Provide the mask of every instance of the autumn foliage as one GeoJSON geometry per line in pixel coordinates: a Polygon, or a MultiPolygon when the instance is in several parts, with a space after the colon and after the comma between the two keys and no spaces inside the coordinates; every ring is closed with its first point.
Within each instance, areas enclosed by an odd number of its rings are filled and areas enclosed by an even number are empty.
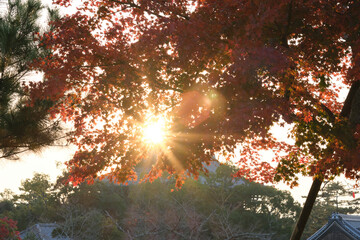
{"type": "Polygon", "coordinates": [[[0,239],[4,239],[13,240],[17,239],[20,240],[19,233],[17,230],[16,221],[11,220],[13,219],[9,219],[6,217],[2,218],[0,218],[0,239]]]}
{"type": "MultiPolygon", "coordinates": [[[[359,52],[360,2],[343,0],[317,1],[197,0],[137,0],[92,0],[83,2],[75,14],[62,17],[59,21],[53,22],[54,30],[41,37],[41,42],[53,51],[49,56],[36,62],[33,67],[45,72],[45,81],[34,86],[31,93],[34,99],[42,97],[59,101],[52,110],[52,114],[74,123],[75,129],[71,142],[78,146],[78,151],[68,165],[72,176],[70,181],[76,182],[103,177],[122,182],[135,177],[134,166],[146,160],[152,168],[146,177],[151,179],[160,175],[162,171],[169,171],[180,180],[187,174],[197,175],[215,154],[219,153],[229,159],[236,159],[241,168],[238,175],[265,182],[282,180],[296,184],[298,173],[325,178],[329,178],[344,173],[348,178],[358,179],[360,167],[359,123],[354,116],[358,110],[355,93],[351,96],[347,106],[343,106],[344,99],[339,98],[340,88],[351,88],[359,94],[359,52]],[[141,128],[148,120],[160,116],[168,120],[168,139],[162,146],[155,149],[145,145],[141,139],[141,128]],[[290,127],[289,135],[296,140],[294,144],[285,143],[269,130],[275,123],[286,124],[290,127]],[[262,149],[271,149],[276,154],[272,162],[265,162],[257,152],[262,149]]],[[[64,7],[74,4],[69,0],[57,0],[58,7],[64,7]]]]}

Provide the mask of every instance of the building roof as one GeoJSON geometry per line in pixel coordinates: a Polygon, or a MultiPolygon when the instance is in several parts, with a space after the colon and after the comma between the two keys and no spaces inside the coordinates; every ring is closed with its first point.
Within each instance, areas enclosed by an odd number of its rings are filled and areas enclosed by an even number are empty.
{"type": "Polygon", "coordinates": [[[36,240],[71,240],[71,239],[65,236],[60,236],[52,237],[52,233],[55,229],[59,227],[59,225],[55,223],[38,223],[26,229],[20,233],[20,235],[21,239],[25,239],[27,237],[35,237],[36,240]]]}
{"type": "Polygon", "coordinates": [[[348,215],[336,213],[333,213],[329,219],[328,223],[321,228],[315,233],[310,237],[306,240],[312,240],[331,239],[356,240],[360,240],[360,215],[348,215]]]}

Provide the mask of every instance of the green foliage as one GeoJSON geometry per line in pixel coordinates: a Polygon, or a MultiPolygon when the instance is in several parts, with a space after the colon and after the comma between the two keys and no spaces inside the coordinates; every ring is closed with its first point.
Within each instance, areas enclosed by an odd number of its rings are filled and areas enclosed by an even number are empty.
{"type": "MultiPolygon", "coordinates": [[[[71,206],[67,206],[65,210],[66,210],[66,214],[62,216],[66,217],[62,225],[62,230],[67,233],[70,233],[72,238],[77,239],[102,239],[101,234],[102,236],[102,222],[104,221],[104,217],[100,210],[95,209],[91,210],[86,210],[80,205],[75,205],[71,206]]],[[[64,209],[62,209],[62,214],[64,214],[64,209]]]]}
{"type": "Polygon", "coordinates": [[[20,192],[19,194],[14,194],[11,200],[5,199],[0,203],[5,207],[0,207],[0,215],[9,216],[18,222],[18,226],[20,230],[24,230],[27,227],[36,223],[41,222],[55,221],[58,219],[57,214],[57,209],[59,204],[55,196],[55,193],[53,187],[49,180],[49,176],[42,174],[36,173],[32,179],[27,179],[23,181],[21,187],[19,188],[20,192]]]}
{"type": "Polygon", "coordinates": [[[173,183],[160,180],[152,182],[129,186],[129,197],[131,201],[131,206],[125,221],[125,225],[134,236],[157,234],[155,239],[189,239],[194,236],[198,236],[202,239],[224,239],[230,236],[244,236],[254,234],[266,233],[272,235],[272,239],[289,239],[294,220],[301,209],[288,192],[279,191],[269,186],[243,181],[236,185],[231,175],[237,170],[229,166],[220,165],[214,173],[210,173],[208,177],[201,178],[204,183],[191,179],[187,179],[181,189],[172,191],[173,183]]]}
{"type": "Polygon", "coordinates": [[[8,10],[4,17],[0,19],[0,79],[1,83],[0,88],[0,136],[2,140],[0,144],[0,149],[3,153],[3,157],[16,157],[16,153],[26,150],[36,150],[43,146],[48,145],[56,139],[56,134],[60,129],[58,123],[49,121],[47,112],[53,104],[50,100],[36,101],[30,105],[28,93],[26,90],[32,80],[27,77],[31,70],[31,65],[35,59],[45,56],[49,51],[39,46],[39,42],[36,38],[36,34],[40,31],[40,27],[38,23],[40,14],[43,9],[41,2],[37,0],[28,0],[24,2],[19,0],[9,1],[8,10]]]}
{"type": "Polygon", "coordinates": [[[58,213],[61,217],[60,221],[61,229],[64,232],[70,237],[76,239],[121,239],[122,234],[116,227],[107,214],[111,214],[111,216],[117,219],[121,219],[124,214],[126,206],[126,198],[124,194],[124,187],[123,187],[105,182],[96,181],[91,185],[84,183],[74,187],[70,185],[64,185],[58,182],[57,187],[58,197],[61,199],[65,199],[58,210],[58,213]]]}
{"type": "Polygon", "coordinates": [[[151,183],[132,184],[128,186],[114,184],[102,181],[96,181],[91,186],[85,183],[75,186],[62,184],[60,180],[67,176],[59,178],[57,184],[50,183],[48,175],[35,174],[33,178],[23,181],[19,194],[8,195],[0,203],[0,216],[8,216],[19,222],[19,229],[22,230],[36,223],[43,222],[56,222],[60,225],[53,235],[66,235],[74,239],[122,239],[126,238],[141,239],[225,239],[226,235],[234,237],[242,236],[244,240],[248,236],[256,237],[250,239],[257,239],[265,234],[269,234],[276,240],[288,239],[295,218],[299,210],[298,204],[294,202],[289,193],[277,190],[271,187],[249,182],[243,180],[235,181],[231,176],[237,169],[224,165],[220,165],[215,172],[211,172],[208,176],[201,176],[200,182],[188,178],[181,189],[173,190],[175,179],[160,178],[151,183]]]}

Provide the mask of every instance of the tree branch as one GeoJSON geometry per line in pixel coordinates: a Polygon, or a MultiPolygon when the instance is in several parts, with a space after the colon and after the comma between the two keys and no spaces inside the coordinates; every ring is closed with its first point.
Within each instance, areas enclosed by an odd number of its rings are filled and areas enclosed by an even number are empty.
{"type": "MultiPolygon", "coordinates": [[[[115,0],[113,1],[121,5],[127,5],[127,6],[143,10],[146,12],[159,18],[167,19],[169,18],[165,16],[155,12],[152,10],[143,8],[141,5],[135,4],[135,3],[130,1],[130,0],[126,2],[123,2],[115,0]]],[[[185,14],[177,13],[172,13],[176,15],[174,16],[177,16],[186,20],[190,20],[189,16],[183,15],[185,14]]]]}
{"type": "Polygon", "coordinates": [[[350,89],[343,106],[342,110],[340,114],[340,116],[348,118],[350,114],[351,110],[352,103],[358,89],[359,89],[360,85],[360,81],[357,81],[352,84],[350,89]]]}

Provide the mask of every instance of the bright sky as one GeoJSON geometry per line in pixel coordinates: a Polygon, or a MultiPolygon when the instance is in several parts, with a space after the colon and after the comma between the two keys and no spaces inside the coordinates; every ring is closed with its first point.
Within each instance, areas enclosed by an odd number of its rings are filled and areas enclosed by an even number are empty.
{"type": "Polygon", "coordinates": [[[28,153],[19,155],[19,160],[0,159],[0,192],[7,188],[15,192],[17,192],[20,185],[22,181],[28,178],[32,178],[35,173],[41,173],[48,174],[53,182],[56,180],[57,176],[61,175],[62,172],[65,167],[63,163],[71,158],[74,153],[74,147],[49,147],[38,153],[28,153]]]}

